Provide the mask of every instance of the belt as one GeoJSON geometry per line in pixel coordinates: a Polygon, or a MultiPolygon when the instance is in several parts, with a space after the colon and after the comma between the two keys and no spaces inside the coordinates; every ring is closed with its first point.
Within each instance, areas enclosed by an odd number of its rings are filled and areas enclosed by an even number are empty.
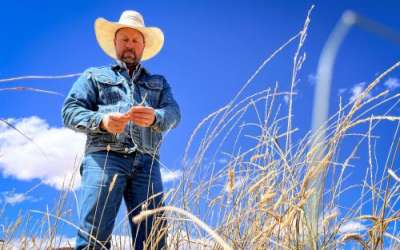
{"type": "Polygon", "coordinates": [[[125,154],[130,154],[138,152],[139,153],[146,154],[150,154],[151,156],[151,152],[146,152],[145,150],[141,150],[135,143],[133,147],[124,147],[126,148],[116,150],[114,149],[110,146],[109,150],[120,153],[125,154]]]}
{"type": "Polygon", "coordinates": [[[126,147],[124,149],[124,153],[129,154],[133,153],[137,151],[139,151],[138,148],[138,147],[135,143],[133,147],[128,147],[130,148],[126,147]]]}

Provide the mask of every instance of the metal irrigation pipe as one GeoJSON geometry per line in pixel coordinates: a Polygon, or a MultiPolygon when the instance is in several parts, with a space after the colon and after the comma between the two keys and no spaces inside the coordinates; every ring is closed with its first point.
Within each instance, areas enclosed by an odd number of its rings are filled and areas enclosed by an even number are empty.
{"type": "MultiPolygon", "coordinates": [[[[322,160],[327,148],[324,141],[326,128],[328,119],[330,94],[332,75],[334,64],[338,50],[344,39],[349,32],[351,27],[356,25],[370,32],[381,36],[396,43],[400,43],[400,34],[381,24],[361,16],[349,10],[344,12],[325,44],[320,56],[317,72],[312,121],[312,130],[314,137],[312,144],[312,148],[317,148],[313,156],[311,162],[319,162],[322,160]]],[[[313,181],[311,185],[316,191],[310,198],[306,208],[306,214],[309,219],[312,232],[312,238],[314,246],[318,246],[318,223],[320,212],[320,203],[324,189],[324,177],[326,173],[326,167],[313,181]]]]}

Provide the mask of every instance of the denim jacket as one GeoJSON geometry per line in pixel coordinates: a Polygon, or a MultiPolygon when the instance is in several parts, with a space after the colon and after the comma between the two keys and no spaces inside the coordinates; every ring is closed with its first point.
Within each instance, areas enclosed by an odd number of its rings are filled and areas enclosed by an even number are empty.
{"type": "Polygon", "coordinates": [[[180,120],[180,109],[172,94],[170,86],[162,75],[152,75],[139,64],[131,78],[126,69],[120,65],[111,65],[113,66],[95,67],[87,69],[77,80],[73,85],[69,93],[64,102],[62,110],[62,118],[65,126],[79,132],[84,132],[87,136],[86,147],[86,153],[104,150],[110,150],[122,153],[130,153],[136,150],[156,156],[159,156],[159,150],[162,137],[162,133],[176,127],[180,120]],[[125,128],[125,132],[118,134],[112,134],[105,131],[100,128],[100,123],[104,116],[111,112],[116,112],[125,113],[134,105],[139,105],[150,106],[154,108],[156,118],[154,123],[149,127],[144,127],[136,126],[133,122],[129,122],[125,128]]]}

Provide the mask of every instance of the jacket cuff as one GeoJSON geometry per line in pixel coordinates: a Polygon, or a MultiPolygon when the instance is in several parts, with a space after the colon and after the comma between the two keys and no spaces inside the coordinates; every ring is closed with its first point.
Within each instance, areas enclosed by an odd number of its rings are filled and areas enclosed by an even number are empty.
{"type": "Polygon", "coordinates": [[[94,117],[93,118],[88,126],[88,130],[92,132],[96,132],[105,133],[106,131],[100,128],[100,124],[102,120],[104,115],[100,113],[95,113],[94,117]]]}
{"type": "Polygon", "coordinates": [[[164,112],[158,109],[154,109],[155,113],[155,119],[153,123],[150,127],[158,131],[161,131],[163,116],[164,112]]]}

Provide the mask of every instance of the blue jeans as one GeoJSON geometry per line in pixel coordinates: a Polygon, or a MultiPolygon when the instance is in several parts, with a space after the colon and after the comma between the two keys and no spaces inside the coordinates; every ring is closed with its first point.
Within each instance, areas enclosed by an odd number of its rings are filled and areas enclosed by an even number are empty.
{"type": "Polygon", "coordinates": [[[100,151],[86,154],[81,166],[81,176],[82,176],[79,201],[80,205],[80,229],[78,232],[76,240],[76,249],[110,249],[111,245],[111,237],[116,217],[123,197],[127,207],[128,215],[132,238],[132,245],[134,249],[162,249],[165,245],[166,231],[166,220],[161,218],[162,214],[147,217],[146,219],[137,224],[133,223],[132,219],[135,215],[139,214],[142,208],[153,209],[163,205],[162,202],[163,189],[159,164],[157,159],[153,159],[150,155],[137,152],[130,154],[123,154],[112,152],[100,151]],[[151,245],[144,245],[151,241],[151,245]],[[155,247],[154,241],[158,243],[155,247]]]}

